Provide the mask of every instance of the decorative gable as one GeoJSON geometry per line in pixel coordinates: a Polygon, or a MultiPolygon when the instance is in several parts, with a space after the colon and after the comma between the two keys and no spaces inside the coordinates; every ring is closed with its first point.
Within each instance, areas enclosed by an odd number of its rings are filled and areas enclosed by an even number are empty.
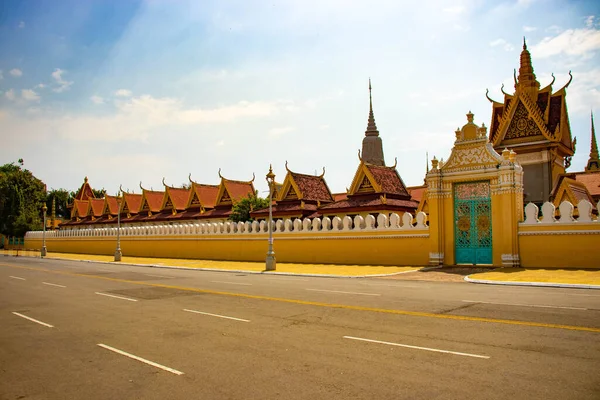
{"type": "Polygon", "coordinates": [[[504,138],[504,140],[526,138],[524,137],[544,136],[539,127],[534,120],[530,118],[529,113],[523,103],[519,101],[504,138]]]}
{"type": "Polygon", "coordinates": [[[150,211],[150,209],[147,198],[144,196],[140,210],[141,211],[150,211]]]}
{"type": "Polygon", "coordinates": [[[197,191],[192,191],[192,197],[190,203],[190,207],[196,206],[200,206],[201,204],[200,200],[196,192],[197,191]]]}
{"type": "Polygon", "coordinates": [[[290,185],[288,190],[284,197],[284,200],[296,200],[298,199],[298,195],[292,185],[290,185]]]}
{"type": "Polygon", "coordinates": [[[221,203],[231,203],[231,198],[226,188],[224,188],[223,191],[223,193],[221,197],[221,203]]]}
{"type": "Polygon", "coordinates": [[[374,193],[375,191],[374,187],[369,178],[365,175],[364,175],[363,179],[360,185],[356,191],[356,193],[374,193]]]}

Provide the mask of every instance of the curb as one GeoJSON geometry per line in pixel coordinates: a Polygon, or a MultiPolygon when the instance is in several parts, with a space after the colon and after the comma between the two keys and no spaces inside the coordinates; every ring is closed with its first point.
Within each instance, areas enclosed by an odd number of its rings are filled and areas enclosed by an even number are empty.
{"type": "Polygon", "coordinates": [[[87,260],[82,260],[56,257],[48,258],[44,259],[64,261],[75,261],[91,263],[132,266],[137,267],[147,267],[167,269],[173,269],[195,271],[222,272],[252,274],[275,275],[288,276],[311,277],[334,278],[365,278],[390,276],[419,271],[418,269],[405,271],[396,272],[388,274],[356,275],[344,275],[322,274],[295,273],[289,272],[252,271],[246,270],[233,270],[225,269],[185,267],[181,266],[168,266],[156,264],[138,264],[109,261],[87,260]]]}
{"type": "Polygon", "coordinates": [[[482,284],[502,285],[517,286],[544,287],[570,288],[589,289],[593,289],[600,290],[600,285],[573,284],[560,283],[542,282],[523,282],[503,281],[485,280],[469,278],[467,275],[464,279],[466,282],[482,284]]]}

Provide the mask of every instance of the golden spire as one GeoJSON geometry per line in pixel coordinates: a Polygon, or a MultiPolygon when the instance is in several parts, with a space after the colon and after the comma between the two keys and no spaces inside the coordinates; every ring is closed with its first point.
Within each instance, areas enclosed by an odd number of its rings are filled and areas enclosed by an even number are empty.
{"type": "Polygon", "coordinates": [[[367,129],[365,133],[366,136],[379,136],[379,133],[377,128],[375,122],[372,103],[372,97],[371,90],[372,92],[371,81],[369,77],[369,92],[370,106],[367,129]]]}
{"type": "Polygon", "coordinates": [[[600,171],[600,164],[599,153],[595,134],[595,130],[593,118],[593,113],[591,113],[591,147],[589,159],[586,167],[585,168],[585,172],[594,171],[600,171]]]}
{"type": "Polygon", "coordinates": [[[534,88],[539,91],[540,85],[536,78],[532,64],[530,52],[527,49],[526,41],[524,36],[523,41],[523,49],[520,56],[520,65],[517,85],[526,88],[534,88]]]}

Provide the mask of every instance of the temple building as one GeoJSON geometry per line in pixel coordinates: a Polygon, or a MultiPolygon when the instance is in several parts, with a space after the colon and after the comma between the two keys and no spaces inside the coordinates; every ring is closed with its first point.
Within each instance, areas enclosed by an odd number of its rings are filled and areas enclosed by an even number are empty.
{"type": "Polygon", "coordinates": [[[504,102],[497,102],[488,97],[492,105],[492,117],[489,135],[489,139],[496,151],[501,152],[505,148],[517,152],[517,160],[524,169],[524,191],[525,201],[539,204],[550,199],[552,191],[560,175],[565,173],[575,152],[576,141],[572,138],[566,102],[566,90],[572,80],[572,74],[568,82],[557,91],[553,90],[554,77],[551,83],[542,88],[536,78],[530,53],[524,40],[518,76],[515,69],[514,78],[515,93],[511,94],[505,92],[503,86],[504,102]]]}
{"type": "MultiPolygon", "coordinates": [[[[389,214],[395,212],[401,216],[406,212],[414,213],[420,203],[412,197],[396,169],[396,163],[392,166],[385,165],[382,141],[374,119],[371,82],[369,78],[369,111],[367,127],[362,143],[362,151],[359,149],[359,164],[347,193],[332,194],[327,185],[324,178],[325,170],[318,176],[306,175],[291,171],[286,164],[287,173],[282,185],[278,190],[278,195],[274,197],[274,204],[272,208],[273,217],[277,219],[290,218],[350,216],[360,215],[364,217],[370,214],[376,217],[382,213],[389,214]]],[[[268,218],[269,210],[265,208],[251,212],[251,217],[260,220],[268,218]]]]}
{"type": "Polygon", "coordinates": [[[164,191],[147,190],[140,184],[141,193],[131,193],[120,190],[122,194],[120,211],[118,197],[106,195],[102,198],[96,198],[86,176],[74,199],[68,207],[71,211],[71,220],[60,224],[60,229],[68,229],[99,228],[111,226],[117,223],[119,212],[121,223],[125,226],[168,224],[179,222],[192,222],[198,220],[205,222],[225,222],[231,213],[234,202],[256,193],[253,183],[254,178],[250,181],[239,181],[227,179],[221,175],[219,169],[220,185],[212,185],[200,184],[189,179],[190,183],[188,187],[179,188],[167,185],[163,179],[164,191]]]}

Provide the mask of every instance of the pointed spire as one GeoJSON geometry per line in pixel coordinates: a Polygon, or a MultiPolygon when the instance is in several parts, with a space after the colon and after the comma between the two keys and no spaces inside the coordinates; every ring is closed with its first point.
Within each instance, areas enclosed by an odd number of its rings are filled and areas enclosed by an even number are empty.
{"type": "Polygon", "coordinates": [[[526,40],[524,36],[523,43],[523,49],[520,56],[520,65],[517,85],[526,88],[535,88],[539,91],[540,85],[536,78],[532,64],[530,52],[527,49],[526,40]]]}
{"type": "Polygon", "coordinates": [[[593,113],[591,113],[591,147],[589,159],[586,167],[585,168],[585,172],[594,171],[600,171],[600,163],[598,147],[596,139],[594,123],[593,118],[593,113]]]}
{"type": "Polygon", "coordinates": [[[369,92],[370,108],[369,113],[368,124],[367,129],[365,133],[366,136],[379,136],[379,133],[377,128],[375,122],[372,103],[372,90],[371,81],[369,77],[369,92]]]}

